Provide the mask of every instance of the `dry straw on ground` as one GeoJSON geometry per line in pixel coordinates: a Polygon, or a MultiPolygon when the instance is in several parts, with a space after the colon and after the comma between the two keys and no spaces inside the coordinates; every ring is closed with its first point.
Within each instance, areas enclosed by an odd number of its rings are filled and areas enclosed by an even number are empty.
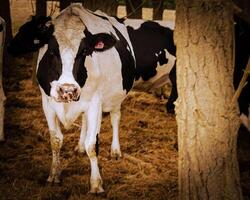
{"type": "MultiPolygon", "coordinates": [[[[122,106],[122,117],[120,127],[120,140],[123,157],[117,161],[110,158],[110,148],[112,136],[112,132],[109,115],[103,115],[100,137],[100,143],[99,164],[104,183],[105,194],[97,195],[88,194],[89,188],[90,166],[87,154],[80,155],[75,153],[74,149],[78,141],[80,130],[78,126],[74,126],[69,130],[64,130],[64,142],[61,155],[62,161],[62,183],[58,185],[51,185],[46,182],[49,172],[51,160],[51,152],[47,124],[42,109],[39,88],[32,86],[31,78],[32,69],[28,60],[19,60],[4,71],[4,83],[7,99],[6,106],[5,129],[7,142],[0,145],[0,200],[64,200],[93,199],[117,199],[126,200],[141,199],[156,200],[177,199],[177,126],[174,116],[166,113],[165,108],[166,99],[160,99],[150,94],[134,91],[129,94],[122,106]]],[[[250,163],[249,144],[250,138],[245,134],[240,145],[239,154],[241,165],[242,184],[245,195],[249,194],[250,188],[250,176],[249,169],[250,163]]],[[[24,22],[30,13],[28,0],[12,0],[12,6],[13,22],[16,30],[19,25],[24,22]]],[[[80,125],[80,119],[75,123],[80,125]]]]}

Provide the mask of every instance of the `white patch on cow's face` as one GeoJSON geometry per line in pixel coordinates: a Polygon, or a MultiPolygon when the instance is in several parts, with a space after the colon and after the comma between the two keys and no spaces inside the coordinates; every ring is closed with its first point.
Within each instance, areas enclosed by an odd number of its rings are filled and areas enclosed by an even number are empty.
{"type": "MultiPolygon", "coordinates": [[[[51,84],[51,88],[50,95],[54,100],[59,102],[62,101],[62,96],[65,96],[61,94],[58,94],[62,92],[59,92],[62,87],[70,86],[68,85],[73,85],[77,90],[77,96],[80,96],[80,93],[81,89],[79,85],[76,81],[73,75],[73,69],[75,54],[71,49],[66,48],[61,51],[62,67],[62,73],[58,80],[56,80],[50,83],[51,84]]],[[[66,94],[65,91],[64,94],[66,94]]],[[[69,103],[71,101],[70,99],[69,103]]]]}
{"type": "Polygon", "coordinates": [[[72,84],[76,84],[78,85],[75,80],[73,76],[73,68],[75,55],[74,52],[70,49],[69,49],[66,48],[61,51],[62,67],[62,73],[58,81],[60,85],[61,84],[67,83],[72,84]]]}

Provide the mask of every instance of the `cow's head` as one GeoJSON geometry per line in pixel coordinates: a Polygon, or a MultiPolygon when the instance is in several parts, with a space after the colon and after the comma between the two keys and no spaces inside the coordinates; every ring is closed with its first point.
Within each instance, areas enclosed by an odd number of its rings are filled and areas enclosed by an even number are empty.
{"type": "Polygon", "coordinates": [[[32,19],[20,27],[20,28],[18,32],[8,45],[8,51],[11,55],[16,56],[18,56],[23,54],[37,51],[40,48],[46,44],[47,44],[49,39],[53,33],[54,29],[53,25],[47,23],[51,20],[51,17],[47,17],[43,16],[40,17],[32,16],[32,19]]]}
{"type": "Polygon", "coordinates": [[[72,44],[65,44],[65,41],[71,41],[72,38],[68,37],[67,34],[63,34],[63,35],[55,33],[49,40],[47,49],[39,63],[37,71],[37,77],[39,84],[44,91],[47,95],[52,97],[55,101],[67,103],[73,101],[78,101],[80,95],[81,89],[84,85],[88,76],[87,70],[85,65],[89,65],[89,62],[85,62],[85,58],[93,59],[93,52],[98,52],[100,53],[109,49],[113,47],[116,43],[116,39],[112,35],[105,33],[92,34],[86,29],[84,32],[84,37],[77,39],[74,34],[74,40],[78,40],[77,44],[78,44],[76,48],[72,48],[72,44]],[[65,37],[67,38],[60,38],[65,37]]]}

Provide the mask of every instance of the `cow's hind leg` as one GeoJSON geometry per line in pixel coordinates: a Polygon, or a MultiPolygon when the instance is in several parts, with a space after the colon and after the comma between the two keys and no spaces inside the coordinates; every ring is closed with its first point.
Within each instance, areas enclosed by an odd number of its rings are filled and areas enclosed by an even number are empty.
{"type": "Polygon", "coordinates": [[[168,101],[166,105],[167,112],[170,113],[174,114],[175,112],[175,107],[174,103],[176,100],[178,96],[177,88],[176,77],[176,65],[174,65],[174,66],[171,70],[169,76],[170,79],[172,84],[172,87],[170,95],[168,99],[168,101]]]}
{"type": "Polygon", "coordinates": [[[87,113],[87,134],[85,140],[85,149],[88,156],[90,160],[91,167],[90,188],[90,193],[99,193],[104,192],[102,185],[102,181],[99,170],[97,157],[96,152],[96,146],[95,148],[96,142],[96,137],[100,130],[101,119],[102,113],[100,100],[98,95],[95,95],[92,100],[88,110],[87,113]]]}
{"type": "Polygon", "coordinates": [[[82,116],[82,125],[81,129],[80,138],[78,142],[78,144],[75,148],[75,152],[76,151],[80,153],[84,153],[85,151],[85,146],[84,144],[86,136],[87,126],[86,117],[84,113],[82,116]]]}
{"type": "Polygon", "coordinates": [[[120,112],[120,108],[116,110],[111,112],[110,114],[111,116],[111,122],[113,129],[113,136],[111,148],[111,157],[113,157],[117,159],[117,158],[121,157],[121,153],[119,141],[119,125],[121,113],[120,112]]]}

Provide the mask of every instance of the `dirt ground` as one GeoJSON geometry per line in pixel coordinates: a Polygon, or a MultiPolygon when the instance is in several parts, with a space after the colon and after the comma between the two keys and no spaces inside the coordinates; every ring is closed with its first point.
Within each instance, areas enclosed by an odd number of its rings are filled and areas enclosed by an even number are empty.
{"type": "MultiPolygon", "coordinates": [[[[4,71],[4,87],[7,98],[5,120],[5,126],[6,142],[0,145],[0,200],[46,200],[111,199],[132,200],[136,199],[155,200],[166,200],[177,199],[178,192],[177,185],[178,180],[177,173],[177,127],[174,115],[167,114],[165,110],[166,99],[159,98],[145,92],[131,91],[122,106],[122,115],[120,127],[120,140],[123,157],[118,160],[110,159],[110,149],[112,132],[109,115],[103,115],[100,137],[99,165],[104,184],[105,193],[98,195],[88,194],[89,189],[90,167],[89,160],[86,154],[80,155],[74,152],[79,137],[80,129],[77,124],[80,124],[79,119],[70,130],[63,130],[64,136],[64,143],[62,148],[61,157],[63,169],[61,177],[62,181],[60,184],[48,184],[46,180],[49,174],[51,159],[51,152],[47,124],[41,106],[40,92],[37,86],[32,85],[31,76],[32,72],[30,59],[21,59],[16,61],[4,71]]],[[[250,134],[241,128],[238,145],[238,155],[240,167],[242,188],[245,199],[250,199],[250,134]]]]}

